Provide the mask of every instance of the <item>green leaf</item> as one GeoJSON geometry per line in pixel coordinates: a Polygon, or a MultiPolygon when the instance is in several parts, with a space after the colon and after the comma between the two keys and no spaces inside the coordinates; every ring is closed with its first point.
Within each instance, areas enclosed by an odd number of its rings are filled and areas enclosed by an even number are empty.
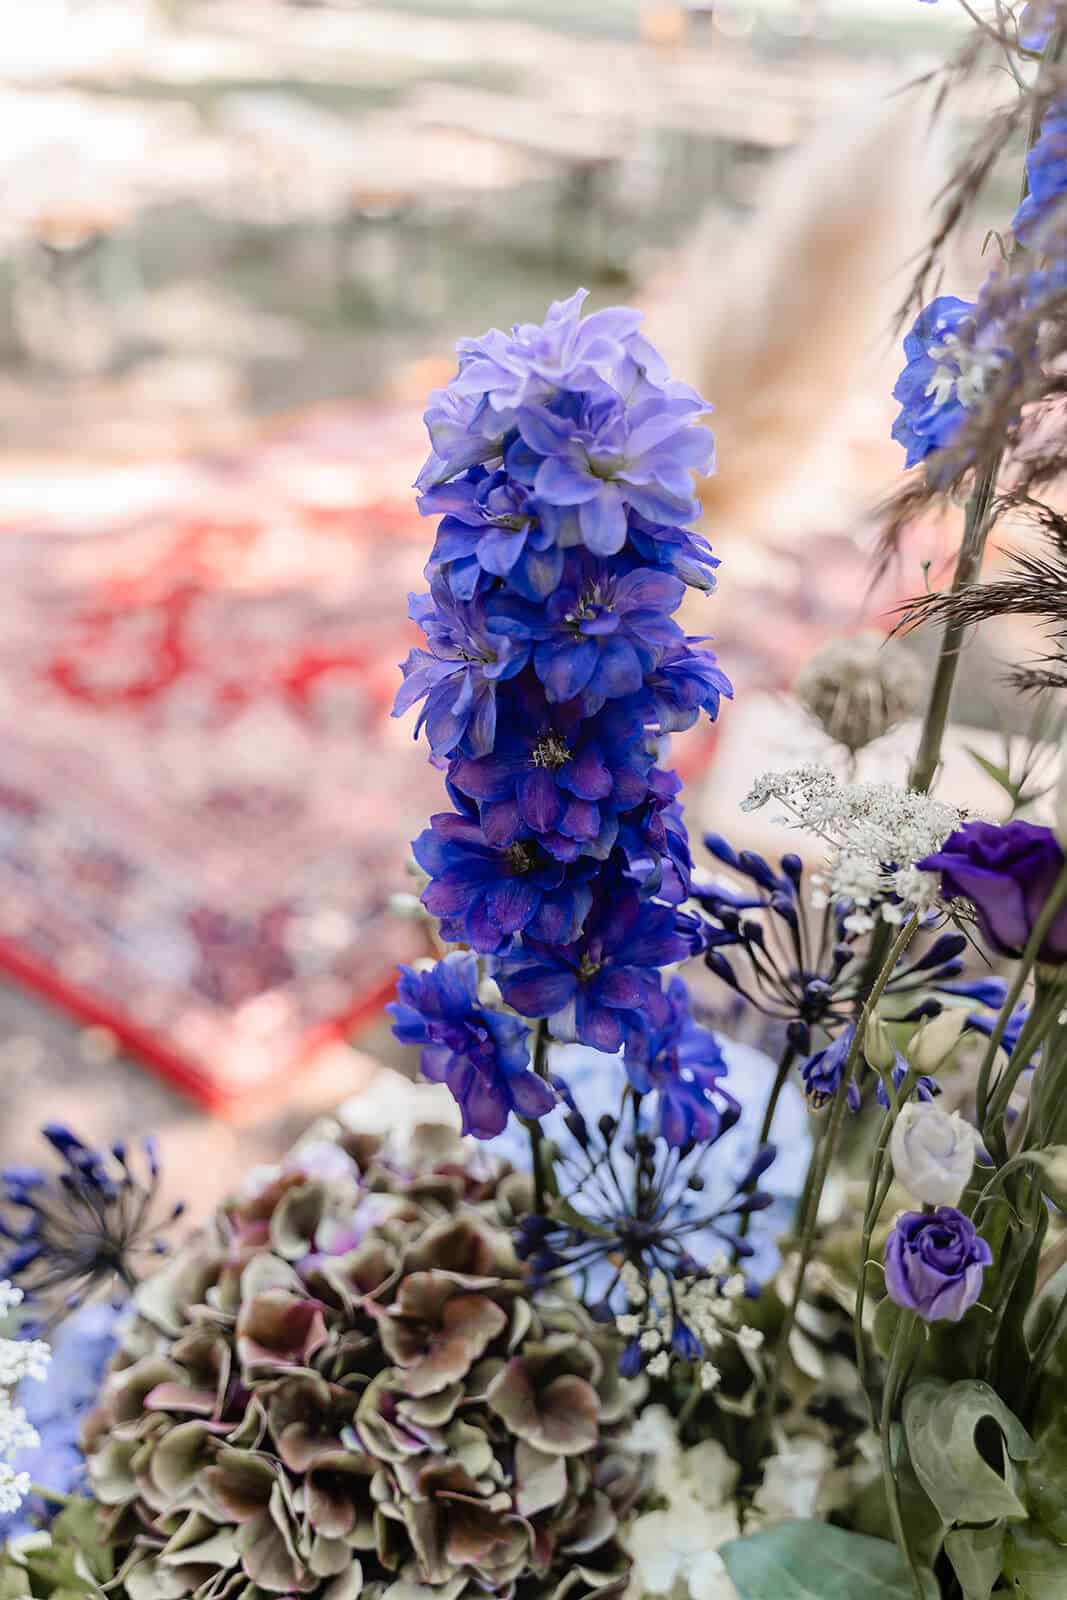
{"type": "Polygon", "coordinates": [[[1016,1582],[1026,1600],[1063,1600],[1067,1592],[1067,1548],[1029,1524],[1010,1529],[1005,1543],[1004,1564],[1005,1574],[1016,1582]]]}
{"type": "Polygon", "coordinates": [[[1032,1518],[1054,1539],[1067,1542],[1067,1413],[1063,1412],[1061,1399],[1061,1409],[1052,1415],[1048,1425],[1038,1434],[1036,1455],[1026,1466],[1026,1491],[1032,1518]]]}
{"type": "Polygon", "coordinates": [[[1015,1461],[1032,1458],[1036,1449],[1027,1431],[990,1386],[978,1380],[964,1380],[950,1385],[939,1379],[926,1379],[907,1392],[903,1403],[903,1418],[911,1462],[925,1491],[946,1522],[979,1523],[1026,1518],[1026,1508],[1002,1476],[982,1458],[974,1438],[979,1424],[986,1418],[992,1419],[1000,1430],[1007,1455],[1015,1461]]]}
{"type": "MultiPolygon", "coordinates": [[[[788,1521],[754,1535],[729,1541],[718,1551],[742,1600],[915,1600],[914,1589],[907,1565],[895,1544],[854,1533],[818,1521],[788,1521]]],[[[926,1570],[921,1575],[929,1600],[938,1600],[940,1591],[932,1573],[926,1570]]]]}
{"type": "Polygon", "coordinates": [[[1016,799],[1018,786],[1007,767],[998,765],[983,755],[975,748],[971,746],[964,746],[965,751],[975,762],[1013,801],[1016,799]]]}
{"type": "Polygon", "coordinates": [[[945,1548],[964,1594],[964,1600],[989,1600],[1003,1569],[1004,1525],[999,1524],[978,1528],[958,1528],[949,1532],[945,1539],[945,1548]]]}

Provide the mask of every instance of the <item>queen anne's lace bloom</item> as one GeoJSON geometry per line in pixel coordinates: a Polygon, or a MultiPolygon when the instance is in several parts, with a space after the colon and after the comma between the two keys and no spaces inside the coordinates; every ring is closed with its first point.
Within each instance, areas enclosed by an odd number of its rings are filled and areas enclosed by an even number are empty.
{"type": "Polygon", "coordinates": [[[810,764],[760,776],[741,806],[746,812],[758,809],[774,798],[788,809],[781,821],[815,834],[827,844],[828,856],[825,873],[814,881],[818,901],[848,908],[843,925],[860,933],[872,927],[879,916],[889,923],[900,924],[912,914],[934,910],[939,903],[934,875],[919,871],[914,863],[933,853],[965,818],[965,813],[917,791],[906,790],[886,782],[843,783],[830,769],[810,764]]]}
{"type": "MultiPolygon", "coordinates": [[[[35,1448],[39,1442],[37,1431],[28,1420],[23,1407],[14,1402],[11,1391],[25,1378],[43,1380],[47,1374],[50,1352],[48,1345],[38,1340],[21,1340],[2,1337],[0,1341],[0,1517],[17,1511],[30,1489],[30,1475],[17,1469],[16,1459],[21,1452],[35,1448]]],[[[18,1288],[5,1280],[0,1282],[0,1319],[9,1316],[21,1303],[23,1296],[18,1288]]]]}

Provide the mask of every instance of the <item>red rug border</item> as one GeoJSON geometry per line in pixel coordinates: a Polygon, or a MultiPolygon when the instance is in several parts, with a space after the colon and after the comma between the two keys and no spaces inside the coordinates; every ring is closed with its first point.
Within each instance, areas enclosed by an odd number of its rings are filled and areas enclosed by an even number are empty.
{"type": "Polygon", "coordinates": [[[26,954],[21,948],[0,937],[0,970],[87,1025],[105,1027],[135,1056],[134,1065],[148,1067],[155,1075],[222,1119],[246,1120],[249,1110],[276,1103],[281,1085],[308,1068],[321,1049],[344,1037],[360,1023],[380,1014],[397,987],[395,969],[351,1008],[310,1032],[290,1060],[256,1086],[228,1092],[213,1084],[184,1057],[149,1030],[136,1023],[91,992],[58,977],[50,968],[26,954]]]}

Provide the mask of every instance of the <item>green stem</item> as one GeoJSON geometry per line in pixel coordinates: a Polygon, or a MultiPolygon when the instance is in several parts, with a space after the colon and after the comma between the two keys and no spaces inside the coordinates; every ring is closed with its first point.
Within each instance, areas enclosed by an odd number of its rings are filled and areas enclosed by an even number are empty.
{"type": "Polygon", "coordinates": [[[771,1376],[755,1432],[761,1452],[773,1422],[780,1387],[789,1352],[789,1345],[803,1291],[804,1282],[814,1251],[819,1207],[845,1113],[849,1088],[859,1061],[867,1025],[877,1006],[901,955],[918,928],[919,916],[915,913],[900,930],[878,975],[856,1023],[850,1047],[835,1094],[829,1122],[813,1154],[806,1191],[807,1203],[802,1206],[799,1263],[793,1294],[777,1336],[771,1361],[771,1376]]]}
{"type": "MultiPolygon", "coordinates": [[[[997,1052],[1001,1044],[1008,1023],[1020,999],[1027,980],[1047,931],[1067,897],[1067,863],[1066,861],[1035,923],[1016,969],[992,1033],[979,1070],[976,1094],[977,1123],[985,1134],[989,1107],[990,1082],[997,1052]]],[[[1018,1047],[1012,1055],[1024,1059],[1018,1047]]],[[[1023,1069],[1020,1063],[1016,1076],[1023,1069]]]]}
{"type": "MultiPolygon", "coordinates": [[[[778,1103],[797,1055],[795,1048],[789,1044],[779,1061],[774,1081],[765,1108],[756,1146],[757,1151],[769,1142],[778,1103]]],[[[738,1238],[743,1239],[748,1233],[752,1216],[752,1212],[746,1212],[742,1219],[738,1232],[738,1238]]],[[[746,1192],[750,1192],[756,1187],[754,1182],[747,1187],[746,1192]]],[[[733,1260],[738,1260],[736,1251],[733,1260]]]]}
{"type": "MultiPolygon", "coordinates": [[[[547,1209],[547,1198],[551,1188],[550,1159],[544,1134],[539,1121],[535,1118],[524,1119],[530,1141],[534,1195],[534,1208],[537,1215],[545,1216],[547,1209]]],[[[542,1019],[537,1022],[534,1035],[533,1068],[539,1077],[548,1080],[547,1059],[549,1039],[547,1020],[542,1019]]]]}
{"type": "Polygon", "coordinates": [[[869,1394],[870,1388],[865,1335],[863,1324],[867,1287],[867,1273],[873,1234],[892,1181],[892,1170],[885,1171],[885,1158],[894,1125],[902,1105],[906,1104],[919,1077],[917,1069],[911,1067],[898,1093],[894,1090],[891,1071],[886,1078],[887,1093],[890,1097],[890,1106],[884,1115],[873,1158],[864,1215],[861,1248],[861,1267],[853,1316],[853,1330],[857,1367],[863,1388],[869,1394]]]}
{"type": "Polygon", "coordinates": [[[912,1313],[902,1310],[894,1330],[881,1409],[880,1434],[884,1484],[892,1528],[898,1546],[908,1565],[916,1600],[927,1600],[926,1592],[906,1535],[900,1503],[898,1482],[892,1448],[892,1421],[898,1395],[906,1380],[911,1357],[916,1324],[912,1313]]]}
{"type": "Polygon", "coordinates": [[[1030,1363],[1025,1396],[1024,1413],[1032,1398],[1042,1371],[1060,1340],[1067,1331],[1067,1295],[1063,1296],[1055,1313],[1033,1352],[1030,1363]]]}
{"type": "Polygon", "coordinates": [[[28,1498],[35,1498],[60,1507],[65,1507],[71,1505],[76,1497],[50,1488],[36,1482],[31,1482],[28,1494],[28,1498]]]}

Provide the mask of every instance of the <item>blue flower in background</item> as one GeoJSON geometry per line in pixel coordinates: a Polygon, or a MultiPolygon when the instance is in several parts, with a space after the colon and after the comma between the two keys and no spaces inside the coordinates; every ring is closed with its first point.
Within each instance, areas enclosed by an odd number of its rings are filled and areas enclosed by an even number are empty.
{"type": "Polygon", "coordinates": [[[393,1019],[393,1032],[403,1043],[421,1046],[421,1070],[429,1081],[446,1084],[461,1109],[464,1133],[484,1140],[502,1132],[512,1112],[531,1119],[543,1116],[556,1104],[554,1092],[530,1068],[528,1028],[514,1017],[482,1007],[478,999],[478,962],[474,954],[454,952],[424,972],[401,966],[397,1001],[387,1008],[393,1019]]]}
{"type": "Polygon", "coordinates": [[[502,701],[501,729],[492,752],[478,757],[458,757],[449,767],[449,783],[460,793],[477,802],[486,839],[495,846],[506,847],[523,838],[534,836],[552,856],[573,861],[581,852],[605,859],[618,836],[617,814],[640,805],[648,794],[652,757],[648,749],[639,703],[615,702],[594,720],[584,719],[578,705],[548,705],[538,685],[519,683],[502,701]]]}
{"type": "MultiPolygon", "coordinates": [[[[87,1305],[66,1320],[51,1334],[52,1356],[47,1383],[27,1381],[21,1385],[16,1398],[40,1436],[39,1447],[22,1452],[14,1463],[16,1470],[27,1472],[33,1482],[62,1495],[76,1494],[85,1490],[85,1464],[78,1440],[86,1414],[94,1406],[108,1361],[113,1353],[123,1312],[104,1302],[87,1305]]],[[[0,1519],[0,1543],[39,1527],[55,1509],[31,1498],[12,1516],[0,1519]]]]}
{"type": "Polygon", "coordinates": [[[1019,40],[1024,48],[1036,52],[1043,51],[1047,45],[1049,36],[1056,17],[1056,8],[1046,0],[1028,0],[1019,18],[1019,40]]]}
{"type": "Polygon", "coordinates": [[[990,379],[1004,367],[1005,353],[994,345],[992,332],[979,327],[976,304],[951,295],[939,296],[923,309],[904,341],[906,364],[892,392],[902,408],[893,426],[892,437],[906,449],[905,467],[913,467],[935,451],[951,446],[966,423],[969,412],[983,400],[990,379]]]}
{"type": "Polygon", "coordinates": [[[442,577],[434,580],[430,594],[409,597],[409,615],[423,628],[430,650],[412,649],[402,667],[404,682],[397,695],[391,715],[400,716],[421,699],[426,700],[415,727],[416,738],[424,726],[435,757],[445,757],[463,744],[472,754],[483,754],[492,749],[496,730],[496,695],[498,684],[521,671],[529,656],[529,642],[513,635],[507,622],[494,614],[492,602],[476,597],[467,602],[457,600],[442,577]]]}
{"type": "Polygon", "coordinates": [[[656,1094],[656,1130],[670,1147],[679,1148],[694,1142],[713,1143],[741,1117],[740,1103],[721,1086],[728,1069],[716,1036],[693,1019],[689,990],[681,978],[675,977],[666,990],[666,1014],[658,1027],[654,1021],[648,1031],[631,1033],[626,1042],[624,1061],[629,1082],[639,1094],[656,1094]]]}
{"type": "Polygon", "coordinates": [[[1026,246],[1040,250],[1043,243],[1041,232],[1067,194],[1067,101],[1061,100],[1053,103],[1043,118],[1039,137],[1027,155],[1026,164],[1029,192],[1018,207],[1012,222],[1012,229],[1017,239],[1026,246]]]}
{"type": "Polygon", "coordinates": [[[682,960],[691,953],[688,939],[673,908],[641,900],[634,893],[601,884],[579,939],[570,944],[525,938],[522,948],[501,960],[495,973],[506,1003],[527,1017],[550,1018],[554,1037],[572,1038],[609,1052],[617,1051],[629,1034],[648,1025],[650,1019],[666,1020],[666,1005],[657,968],[682,960]]]}
{"type": "Polygon", "coordinates": [[[412,846],[416,859],[432,880],[421,896],[425,909],[441,920],[443,936],[451,942],[468,944],[475,950],[490,955],[506,950],[517,933],[564,945],[577,937],[593,900],[588,882],[597,865],[590,856],[569,865],[550,855],[533,838],[522,838],[502,847],[491,844],[475,817],[439,812],[412,846]]]}

